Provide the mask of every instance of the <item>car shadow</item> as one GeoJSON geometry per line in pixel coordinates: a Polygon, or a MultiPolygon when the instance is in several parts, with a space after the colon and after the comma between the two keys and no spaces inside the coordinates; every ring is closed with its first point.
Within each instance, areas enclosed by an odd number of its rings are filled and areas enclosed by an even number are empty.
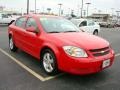
{"type": "Polygon", "coordinates": [[[60,79],[56,79],[61,81],[62,79],[62,82],[69,83],[69,85],[74,85],[74,87],[80,87],[78,86],[90,88],[93,87],[102,86],[110,82],[108,81],[113,77],[109,74],[112,73],[109,69],[107,70],[105,70],[101,72],[95,74],[85,75],[84,76],[78,75],[66,74],[61,77],[58,78],[60,79]]]}

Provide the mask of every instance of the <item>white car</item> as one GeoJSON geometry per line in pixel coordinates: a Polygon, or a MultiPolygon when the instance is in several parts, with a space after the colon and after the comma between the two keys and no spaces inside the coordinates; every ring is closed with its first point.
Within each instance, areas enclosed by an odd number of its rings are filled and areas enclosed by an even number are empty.
{"type": "Polygon", "coordinates": [[[0,24],[8,24],[8,25],[14,21],[17,19],[12,17],[13,16],[9,16],[6,14],[0,13],[0,24]]]}
{"type": "Polygon", "coordinates": [[[93,21],[94,20],[82,19],[71,19],[72,22],[80,28],[80,30],[83,30],[81,31],[86,32],[94,35],[98,35],[98,34],[100,31],[100,25],[93,21]]]}

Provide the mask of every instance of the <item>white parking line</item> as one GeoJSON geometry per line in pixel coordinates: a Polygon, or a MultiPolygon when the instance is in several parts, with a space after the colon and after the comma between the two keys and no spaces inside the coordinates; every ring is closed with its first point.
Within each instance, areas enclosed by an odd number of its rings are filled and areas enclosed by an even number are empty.
{"type": "Polygon", "coordinates": [[[12,60],[15,62],[24,69],[37,78],[41,81],[46,81],[52,79],[53,79],[62,75],[64,74],[59,74],[55,76],[50,76],[45,78],[31,69],[29,68],[18,60],[14,57],[9,54],[2,49],[0,47],[0,51],[7,56],[12,60]]]}
{"type": "MultiPolygon", "coordinates": [[[[56,78],[60,76],[64,75],[64,73],[59,74],[55,76],[50,76],[45,78],[41,75],[37,73],[31,69],[29,68],[18,60],[14,57],[12,56],[8,53],[2,49],[0,47],[0,51],[7,56],[12,60],[15,62],[24,69],[37,78],[41,81],[44,81],[42,82],[56,78]]],[[[119,53],[115,55],[116,57],[120,56],[120,53],[119,53]]]]}
{"type": "Polygon", "coordinates": [[[62,74],[59,74],[55,76],[50,76],[45,78],[45,81],[53,79],[59,77],[63,75],[65,75],[65,73],[60,73],[62,74]]]}
{"type": "Polygon", "coordinates": [[[120,53],[114,55],[117,57],[120,56],[120,53]]]}

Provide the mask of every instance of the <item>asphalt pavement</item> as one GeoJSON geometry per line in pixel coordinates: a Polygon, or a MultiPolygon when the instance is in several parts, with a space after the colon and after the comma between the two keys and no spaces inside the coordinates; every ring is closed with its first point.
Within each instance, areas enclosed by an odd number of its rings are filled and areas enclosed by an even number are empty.
{"type": "Polygon", "coordinates": [[[112,28],[108,29],[104,28],[101,28],[101,33],[100,31],[99,36],[109,41],[111,45],[111,46],[115,51],[116,54],[115,61],[112,67],[109,68],[99,73],[90,75],[83,76],[77,75],[73,75],[65,73],[62,72],[57,75],[52,77],[45,74],[41,67],[40,63],[33,57],[20,50],[16,53],[11,52],[8,47],[8,31],[6,26],[0,26],[0,90],[120,90],[120,68],[120,44],[120,28],[112,28]]]}

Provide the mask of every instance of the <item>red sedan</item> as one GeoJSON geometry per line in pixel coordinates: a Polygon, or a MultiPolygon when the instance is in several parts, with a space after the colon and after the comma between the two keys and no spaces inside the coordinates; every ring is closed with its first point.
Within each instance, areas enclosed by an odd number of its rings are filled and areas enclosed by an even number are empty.
{"type": "Polygon", "coordinates": [[[56,16],[36,15],[27,15],[19,18],[12,24],[9,27],[9,44],[10,50],[15,52],[19,48],[22,50],[38,59],[42,64],[43,68],[47,74],[51,75],[56,74],[58,70],[59,70],[74,74],[81,74],[79,75],[86,74],[96,73],[100,71],[101,71],[106,68],[111,66],[113,62],[114,58],[114,52],[111,48],[109,42],[99,37],[88,34],[84,32],[82,32],[73,24],[69,21],[61,17],[56,16]]]}

